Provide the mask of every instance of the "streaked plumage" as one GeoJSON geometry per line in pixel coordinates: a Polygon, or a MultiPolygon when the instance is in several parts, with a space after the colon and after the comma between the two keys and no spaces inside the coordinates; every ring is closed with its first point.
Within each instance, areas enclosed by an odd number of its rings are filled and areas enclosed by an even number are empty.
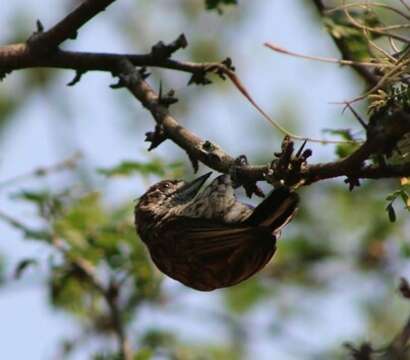
{"type": "Polygon", "coordinates": [[[148,248],[153,261],[162,272],[188,286],[198,290],[208,291],[237,284],[247,279],[266,265],[276,251],[276,242],[281,230],[293,217],[297,208],[298,195],[284,187],[276,189],[254,209],[248,205],[243,204],[236,199],[230,177],[226,175],[219,176],[203,191],[198,194],[201,186],[210,174],[206,174],[190,184],[180,180],[166,180],[153,185],[141,198],[135,209],[135,220],[138,233],[148,248]]]}

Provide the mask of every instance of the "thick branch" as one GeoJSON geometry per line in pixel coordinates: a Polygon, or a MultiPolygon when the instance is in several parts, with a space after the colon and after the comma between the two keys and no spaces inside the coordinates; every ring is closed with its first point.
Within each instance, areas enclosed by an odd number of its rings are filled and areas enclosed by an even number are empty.
{"type": "Polygon", "coordinates": [[[210,70],[215,71],[219,68],[223,69],[224,65],[216,62],[212,63],[198,63],[178,61],[158,56],[152,53],[139,55],[135,54],[121,54],[99,53],[68,51],[58,50],[46,56],[42,56],[38,53],[32,51],[30,47],[23,43],[18,43],[0,47],[0,68],[6,69],[10,71],[28,68],[44,67],[70,69],[82,72],[89,71],[104,71],[113,72],[121,59],[126,58],[135,66],[143,67],[145,66],[166,68],[186,72],[192,74],[205,74],[210,70]]]}
{"type": "MultiPolygon", "coordinates": [[[[130,62],[125,59],[120,63],[118,70],[123,83],[131,92],[153,116],[157,124],[161,126],[165,133],[165,137],[171,140],[187,152],[189,156],[199,160],[209,167],[223,173],[231,173],[232,168],[236,166],[235,159],[224,151],[220,146],[204,140],[180,125],[170,113],[167,106],[163,105],[159,97],[130,62]]],[[[390,166],[364,166],[364,161],[385,147],[386,139],[395,136],[399,136],[410,131],[410,115],[400,113],[398,117],[391,121],[391,129],[378,134],[374,134],[350,156],[344,159],[330,163],[309,165],[303,169],[301,175],[308,184],[321,180],[343,176],[358,178],[382,178],[410,176],[410,164],[390,166]]],[[[269,166],[260,166],[244,165],[236,170],[241,177],[253,181],[264,180],[269,166]]]]}
{"type": "Polygon", "coordinates": [[[160,125],[165,131],[165,136],[170,139],[182,148],[191,156],[197,159],[212,168],[223,173],[229,173],[230,167],[234,165],[235,159],[223,151],[219,146],[203,140],[195,134],[181,126],[177,121],[170,113],[166,105],[162,104],[159,97],[143,78],[143,77],[127,59],[123,59],[119,64],[118,70],[123,83],[129,90],[142,104],[146,108],[150,111],[158,125],[160,125]]]}

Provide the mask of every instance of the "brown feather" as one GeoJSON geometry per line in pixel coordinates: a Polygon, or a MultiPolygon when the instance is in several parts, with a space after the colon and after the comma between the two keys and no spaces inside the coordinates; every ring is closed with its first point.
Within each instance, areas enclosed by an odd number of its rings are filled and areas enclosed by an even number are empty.
{"type": "Polygon", "coordinates": [[[208,291],[234,285],[248,278],[263,267],[274,254],[276,239],[269,229],[264,227],[256,228],[238,224],[225,224],[205,219],[185,218],[167,222],[162,226],[161,233],[166,234],[167,242],[160,240],[147,243],[153,260],[160,270],[169,276],[193,288],[204,291],[208,291]]]}

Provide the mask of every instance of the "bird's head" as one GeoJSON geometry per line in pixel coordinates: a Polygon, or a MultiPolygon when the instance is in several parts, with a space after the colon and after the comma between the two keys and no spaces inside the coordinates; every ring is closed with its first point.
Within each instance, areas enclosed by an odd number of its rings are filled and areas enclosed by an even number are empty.
{"type": "Polygon", "coordinates": [[[171,209],[189,202],[195,198],[202,186],[212,173],[210,172],[197,178],[190,182],[187,182],[183,180],[164,180],[152,185],[142,197],[136,207],[136,212],[147,212],[161,216],[166,214],[171,209]]]}

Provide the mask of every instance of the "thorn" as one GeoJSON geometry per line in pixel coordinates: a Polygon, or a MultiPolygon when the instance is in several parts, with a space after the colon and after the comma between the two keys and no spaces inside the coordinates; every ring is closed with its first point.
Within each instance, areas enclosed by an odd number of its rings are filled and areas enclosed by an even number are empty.
{"type": "Polygon", "coordinates": [[[148,72],[147,73],[147,68],[145,67],[141,67],[139,70],[140,75],[144,81],[146,79],[152,74],[148,72]]]}
{"type": "Polygon", "coordinates": [[[232,60],[230,57],[226,57],[228,58],[224,59],[221,63],[226,66],[229,70],[234,71],[235,71],[235,66],[234,68],[232,60]]]}
{"type": "Polygon", "coordinates": [[[194,173],[197,173],[199,169],[199,162],[197,158],[193,155],[188,152],[187,153],[188,157],[190,161],[194,171],[194,173]]]}
{"type": "Polygon", "coordinates": [[[81,79],[82,75],[87,71],[81,70],[77,70],[75,75],[73,79],[65,85],[69,86],[73,86],[78,83],[81,79]]]}
{"type": "Polygon", "coordinates": [[[119,89],[125,87],[125,84],[123,79],[121,78],[119,78],[118,82],[114,84],[109,85],[110,88],[113,89],[119,89]]]}
{"type": "Polygon", "coordinates": [[[74,31],[68,38],[72,40],[73,40],[77,39],[78,33],[78,31],[74,31]]]}
{"type": "Polygon", "coordinates": [[[306,138],[298,150],[295,156],[297,158],[299,158],[302,153],[303,150],[307,142],[307,140],[306,138]]]}
{"type": "Polygon", "coordinates": [[[345,109],[347,108],[352,112],[355,117],[359,122],[365,130],[368,130],[368,126],[360,116],[350,104],[351,103],[346,102],[345,105],[345,109]]]}
{"type": "Polygon", "coordinates": [[[175,90],[171,89],[167,92],[165,96],[163,94],[163,90],[162,81],[160,81],[158,99],[158,103],[168,108],[171,105],[177,102],[178,102],[178,100],[175,96],[175,90]]]}
{"type": "Polygon", "coordinates": [[[42,23],[38,18],[36,21],[36,29],[37,29],[36,33],[42,33],[44,31],[44,27],[42,23]]]}
{"type": "Polygon", "coordinates": [[[352,191],[355,187],[359,187],[361,185],[359,179],[357,178],[351,177],[347,177],[344,181],[345,183],[349,185],[349,191],[352,191]]]}
{"type": "Polygon", "coordinates": [[[164,141],[167,139],[165,132],[162,126],[160,125],[156,125],[154,131],[149,132],[145,133],[146,138],[145,138],[144,142],[149,142],[151,143],[148,149],[149,152],[158,146],[164,141]]]}
{"type": "Polygon", "coordinates": [[[208,85],[212,83],[213,82],[206,77],[207,72],[205,70],[201,69],[201,70],[194,73],[192,75],[189,81],[188,80],[188,85],[194,84],[201,85],[208,85]]]}
{"type": "Polygon", "coordinates": [[[162,80],[160,80],[159,87],[159,91],[158,100],[161,104],[163,98],[162,95],[162,80]]]}

